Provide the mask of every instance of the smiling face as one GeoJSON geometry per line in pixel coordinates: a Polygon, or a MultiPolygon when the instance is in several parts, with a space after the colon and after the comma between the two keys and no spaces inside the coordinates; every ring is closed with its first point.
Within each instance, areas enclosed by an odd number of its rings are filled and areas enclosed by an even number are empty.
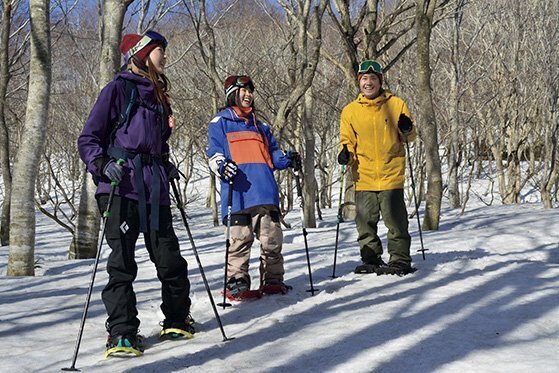
{"type": "Polygon", "coordinates": [[[156,72],[159,74],[163,74],[166,62],[167,56],[166,58],[165,50],[162,46],[158,46],[150,52],[149,57],[154,67],[156,72]]]}
{"type": "Polygon", "coordinates": [[[254,96],[252,91],[248,88],[241,87],[239,90],[239,104],[240,104],[242,108],[250,108],[254,99],[254,96]]]}
{"type": "Polygon", "coordinates": [[[381,87],[381,81],[378,75],[374,73],[367,73],[362,75],[359,81],[359,85],[360,91],[366,98],[373,99],[380,95],[381,87]]]}

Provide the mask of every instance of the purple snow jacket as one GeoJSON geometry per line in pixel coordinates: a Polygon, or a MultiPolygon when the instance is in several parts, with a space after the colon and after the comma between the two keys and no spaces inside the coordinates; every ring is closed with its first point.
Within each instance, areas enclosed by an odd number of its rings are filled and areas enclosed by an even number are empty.
{"type": "MultiPolygon", "coordinates": [[[[103,88],[78,139],[78,148],[80,156],[86,165],[88,171],[99,180],[96,195],[109,193],[111,188],[110,181],[97,166],[95,160],[102,157],[108,157],[107,150],[110,144],[110,137],[129,98],[125,97],[125,83],[120,79],[127,79],[135,82],[138,92],[138,98],[141,104],[137,104],[130,114],[129,125],[123,124],[114,135],[114,146],[132,153],[139,153],[151,157],[161,159],[162,155],[168,156],[169,148],[167,141],[171,134],[168,119],[162,117],[160,106],[157,101],[155,91],[151,81],[130,72],[121,72],[116,75],[113,81],[103,88]]],[[[160,162],[151,162],[142,166],[145,195],[148,204],[151,199],[153,167],[159,167],[161,178],[159,204],[164,205],[170,205],[168,176],[160,162]]],[[[139,200],[138,189],[134,182],[134,166],[131,159],[127,159],[124,165],[124,172],[122,180],[115,190],[115,194],[124,197],[135,200],[139,200]]]]}

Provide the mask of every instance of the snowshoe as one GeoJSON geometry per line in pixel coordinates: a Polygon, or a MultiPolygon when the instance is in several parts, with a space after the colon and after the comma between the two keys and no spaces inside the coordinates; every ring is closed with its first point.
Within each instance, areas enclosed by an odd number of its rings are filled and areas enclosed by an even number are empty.
{"type": "Polygon", "coordinates": [[[159,335],[159,339],[191,339],[195,333],[194,323],[195,323],[194,319],[189,314],[184,321],[173,321],[165,320],[161,323],[162,329],[159,335]]]}
{"type": "Polygon", "coordinates": [[[239,301],[248,299],[259,298],[262,296],[260,289],[255,290],[251,290],[249,281],[244,278],[231,278],[228,282],[226,286],[226,297],[231,300],[235,301],[239,301]]]}
{"type": "Polygon", "coordinates": [[[143,337],[140,335],[110,336],[110,334],[107,338],[106,346],[105,357],[114,356],[124,357],[131,356],[138,356],[142,355],[144,350],[143,341],[143,337]]]}
{"type": "Polygon", "coordinates": [[[417,271],[417,268],[411,266],[411,264],[406,262],[395,262],[389,264],[386,270],[386,273],[382,273],[384,274],[388,274],[397,275],[401,277],[414,272],[417,271]]]}
{"type": "Polygon", "coordinates": [[[357,266],[354,271],[354,273],[359,274],[366,274],[375,273],[378,275],[382,273],[387,268],[388,268],[387,264],[379,257],[372,262],[365,262],[361,265],[357,266]]]}
{"type": "Polygon", "coordinates": [[[293,287],[286,284],[281,281],[275,281],[273,282],[268,282],[263,285],[261,290],[263,294],[287,294],[291,289],[292,291],[293,287]]]}
{"type": "Polygon", "coordinates": [[[257,299],[262,297],[262,293],[260,289],[256,289],[252,290],[246,290],[236,294],[234,297],[228,289],[225,296],[230,300],[235,301],[240,301],[252,299],[257,299]]]}

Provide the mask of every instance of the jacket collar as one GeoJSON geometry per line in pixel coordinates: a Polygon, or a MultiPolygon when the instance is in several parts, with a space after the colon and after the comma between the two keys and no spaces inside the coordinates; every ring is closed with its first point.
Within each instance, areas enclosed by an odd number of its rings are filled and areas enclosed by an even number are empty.
{"type": "Polygon", "coordinates": [[[356,100],[359,104],[360,104],[368,106],[375,106],[379,107],[383,105],[385,103],[393,96],[390,90],[384,90],[379,96],[373,99],[370,99],[366,97],[361,93],[360,92],[356,100]]]}
{"type": "Polygon", "coordinates": [[[115,79],[122,78],[129,80],[133,82],[138,86],[141,86],[152,87],[152,83],[149,79],[133,73],[129,71],[122,71],[124,72],[119,72],[115,77],[115,79]]]}

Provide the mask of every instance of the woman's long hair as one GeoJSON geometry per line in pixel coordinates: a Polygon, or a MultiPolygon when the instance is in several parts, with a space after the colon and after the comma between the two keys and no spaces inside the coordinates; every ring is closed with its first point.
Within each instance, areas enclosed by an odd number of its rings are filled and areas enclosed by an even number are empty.
{"type": "Polygon", "coordinates": [[[170,89],[170,83],[168,79],[165,74],[160,74],[156,71],[154,66],[151,60],[148,55],[145,65],[142,61],[139,61],[134,58],[132,60],[134,64],[138,67],[138,71],[139,75],[143,76],[151,81],[154,87],[156,95],[157,101],[162,105],[165,117],[167,117],[170,113],[170,97],[168,93],[170,89]],[[144,64],[144,67],[139,65],[144,64]]]}

